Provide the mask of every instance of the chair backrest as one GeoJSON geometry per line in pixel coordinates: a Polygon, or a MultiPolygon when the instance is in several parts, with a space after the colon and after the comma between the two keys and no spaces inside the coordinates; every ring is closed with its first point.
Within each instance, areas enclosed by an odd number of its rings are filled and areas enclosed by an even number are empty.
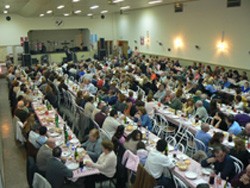
{"type": "Polygon", "coordinates": [[[37,173],[35,173],[34,176],[32,186],[34,188],[52,188],[52,186],[50,184],[44,177],[37,173]]]}
{"type": "Polygon", "coordinates": [[[155,113],[154,119],[155,119],[157,124],[160,126],[168,126],[169,125],[167,120],[164,116],[163,114],[159,113],[155,113]]]}
{"type": "Polygon", "coordinates": [[[210,116],[206,119],[206,123],[211,124],[211,123],[213,119],[214,118],[210,116]]]}
{"type": "Polygon", "coordinates": [[[134,185],[133,183],[133,188],[151,188],[155,186],[156,186],[156,181],[146,170],[140,163],[138,166],[138,167],[136,175],[136,179],[134,185]]]}
{"type": "Polygon", "coordinates": [[[234,162],[236,168],[236,163],[237,165],[237,169],[235,169],[237,173],[237,170],[240,170],[240,172],[243,171],[244,167],[243,163],[237,158],[231,155],[230,154],[230,158],[232,158],[234,162]]]}
{"type": "Polygon", "coordinates": [[[188,186],[181,180],[177,177],[175,176],[173,176],[176,187],[181,188],[188,188],[188,186]]]}
{"type": "Polygon", "coordinates": [[[177,142],[175,138],[176,137],[169,136],[168,135],[165,139],[168,144],[174,147],[175,147],[177,142]]]}
{"type": "Polygon", "coordinates": [[[178,150],[182,152],[183,153],[185,153],[185,149],[186,150],[184,145],[182,143],[178,143],[176,146],[178,150]]]}
{"type": "Polygon", "coordinates": [[[111,140],[111,135],[104,130],[103,129],[99,129],[100,135],[100,136],[102,139],[103,140],[111,140]]]}
{"type": "Polygon", "coordinates": [[[242,171],[241,167],[240,166],[237,162],[234,162],[235,172],[237,174],[241,173],[242,171]]]}
{"type": "Polygon", "coordinates": [[[151,119],[153,127],[152,130],[153,134],[154,132],[157,136],[161,135],[161,131],[162,131],[161,127],[157,124],[156,119],[151,119]]]}
{"type": "Polygon", "coordinates": [[[22,128],[23,130],[24,124],[19,120],[17,120],[16,123],[16,140],[20,141],[22,143],[26,142],[26,140],[23,135],[22,132],[22,128]]]}
{"type": "Polygon", "coordinates": [[[176,138],[178,138],[179,141],[177,142],[180,143],[184,138],[185,140],[185,134],[188,129],[188,126],[183,125],[183,123],[180,123],[178,127],[178,129],[174,137],[175,137],[176,140],[178,140],[176,138]]]}
{"type": "Polygon", "coordinates": [[[207,147],[205,145],[201,140],[194,138],[195,143],[195,147],[196,151],[200,150],[206,152],[207,151],[207,147]]]}

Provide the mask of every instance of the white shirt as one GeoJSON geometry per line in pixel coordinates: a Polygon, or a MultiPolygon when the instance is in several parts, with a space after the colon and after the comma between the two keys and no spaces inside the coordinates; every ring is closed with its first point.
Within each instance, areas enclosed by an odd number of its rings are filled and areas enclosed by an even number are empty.
{"type": "Polygon", "coordinates": [[[162,153],[156,150],[151,150],[149,154],[145,165],[145,169],[156,179],[160,178],[162,175],[165,167],[170,169],[174,167],[175,165],[169,159],[169,158],[162,153]]]}
{"type": "Polygon", "coordinates": [[[110,116],[108,116],[105,120],[102,127],[103,130],[110,134],[110,136],[113,136],[116,131],[117,127],[122,123],[120,123],[114,118],[110,116]]]}
{"type": "Polygon", "coordinates": [[[157,105],[156,106],[156,102],[152,101],[150,102],[146,102],[145,104],[145,108],[147,112],[147,113],[151,119],[152,117],[153,119],[154,113],[154,111],[157,105]]]}

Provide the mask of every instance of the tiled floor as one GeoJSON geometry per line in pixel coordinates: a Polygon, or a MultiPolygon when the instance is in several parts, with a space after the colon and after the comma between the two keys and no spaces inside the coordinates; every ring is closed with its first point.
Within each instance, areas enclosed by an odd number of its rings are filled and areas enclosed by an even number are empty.
{"type": "Polygon", "coordinates": [[[26,179],[26,155],[24,147],[17,143],[16,142],[14,138],[14,129],[12,125],[12,116],[11,116],[9,103],[8,96],[8,92],[7,83],[6,79],[2,78],[0,80],[0,127],[1,137],[3,145],[4,169],[5,184],[5,188],[26,188],[28,187],[26,179]]]}

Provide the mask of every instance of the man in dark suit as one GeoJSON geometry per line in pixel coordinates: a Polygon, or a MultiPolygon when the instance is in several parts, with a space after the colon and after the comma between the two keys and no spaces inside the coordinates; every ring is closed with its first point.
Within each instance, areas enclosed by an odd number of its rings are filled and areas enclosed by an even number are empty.
{"type": "Polygon", "coordinates": [[[95,116],[95,120],[102,129],[103,122],[105,121],[105,120],[109,111],[109,110],[108,106],[103,106],[100,112],[98,112],[95,116]]]}
{"type": "Polygon", "coordinates": [[[48,162],[46,172],[46,178],[53,188],[62,188],[64,185],[64,179],[73,177],[73,172],[66,167],[63,163],[61,159],[61,157],[62,149],[59,147],[55,147],[52,152],[52,156],[54,156],[48,160],[48,162]]]}
{"type": "Polygon", "coordinates": [[[29,115],[28,109],[27,111],[25,108],[24,101],[22,100],[17,103],[17,108],[14,113],[16,117],[17,116],[19,118],[22,123],[24,123],[27,119],[29,115]]]}

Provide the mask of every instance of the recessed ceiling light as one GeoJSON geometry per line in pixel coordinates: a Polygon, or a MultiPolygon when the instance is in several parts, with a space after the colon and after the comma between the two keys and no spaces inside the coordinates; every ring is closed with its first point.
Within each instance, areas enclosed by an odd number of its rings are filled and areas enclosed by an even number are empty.
{"type": "Polygon", "coordinates": [[[50,14],[54,11],[50,10],[49,10],[45,13],[50,14]]]}
{"type": "Polygon", "coordinates": [[[130,8],[130,6],[124,6],[119,8],[122,10],[125,10],[130,8]]]}
{"type": "Polygon", "coordinates": [[[62,9],[66,6],[63,5],[60,5],[56,8],[58,9],[62,9]]]}
{"type": "Polygon", "coordinates": [[[123,0],[113,0],[113,3],[119,3],[125,1],[123,0]]]}
{"type": "Polygon", "coordinates": [[[73,3],[78,2],[81,0],[72,0],[72,2],[75,2],[73,3]]]}
{"type": "Polygon", "coordinates": [[[5,8],[8,9],[10,8],[10,5],[5,5],[5,8]]]}
{"type": "Polygon", "coordinates": [[[102,14],[108,13],[108,10],[105,10],[101,11],[101,15],[102,14]]]}
{"type": "Polygon", "coordinates": [[[95,6],[91,6],[90,9],[96,9],[100,7],[97,5],[93,5],[95,6]]]}
{"type": "Polygon", "coordinates": [[[81,13],[83,11],[79,10],[74,11],[75,14],[81,13]]]}
{"type": "Polygon", "coordinates": [[[154,4],[162,3],[162,0],[152,0],[147,3],[151,5],[154,4]]]}
{"type": "Polygon", "coordinates": [[[9,12],[6,10],[4,10],[3,13],[6,14],[9,12]]]}
{"type": "Polygon", "coordinates": [[[94,14],[91,13],[87,14],[87,16],[94,16],[92,15],[94,14]]]}
{"type": "Polygon", "coordinates": [[[42,17],[45,15],[43,14],[38,15],[41,17],[42,17]]]}
{"type": "Polygon", "coordinates": [[[71,14],[67,13],[64,13],[64,16],[69,16],[71,14]]]}

